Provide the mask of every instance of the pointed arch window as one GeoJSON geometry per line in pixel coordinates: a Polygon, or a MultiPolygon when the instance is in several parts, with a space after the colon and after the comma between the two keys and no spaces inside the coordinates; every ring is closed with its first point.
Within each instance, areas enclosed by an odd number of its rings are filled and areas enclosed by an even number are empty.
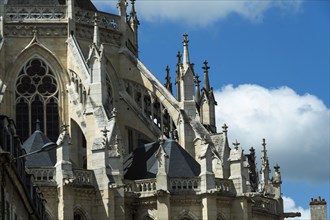
{"type": "Polygon", "coordinates": [[[36,130],[36,121],[40,120],[40,128],[52,141],[56,141],[59,133],[59,106],[58,102],[59,90],[57,81],[53,73],[47,64],[42,60],[38,58],[33,58],[26,63],[21,70],[16,80],[16,121],[17,131],[23,142],[30,136],[32,132],[36,130]]]}

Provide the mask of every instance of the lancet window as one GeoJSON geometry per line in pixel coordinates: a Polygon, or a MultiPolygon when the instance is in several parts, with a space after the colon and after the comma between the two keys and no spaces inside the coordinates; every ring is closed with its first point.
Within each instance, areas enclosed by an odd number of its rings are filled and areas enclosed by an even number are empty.
{"type": "Polygon", "coordinates": [[[56,141],[59,133],[59,103],[58,99],[59,93],[59,89],[57,81],[52,71],[44,61],[38,58],[33,58],[26,63],[21,70],[16,80],[16,120],[17,132],[24,142],[36,129],[36,122],[39,121],[40,128],[52,141],[56,141]]]}

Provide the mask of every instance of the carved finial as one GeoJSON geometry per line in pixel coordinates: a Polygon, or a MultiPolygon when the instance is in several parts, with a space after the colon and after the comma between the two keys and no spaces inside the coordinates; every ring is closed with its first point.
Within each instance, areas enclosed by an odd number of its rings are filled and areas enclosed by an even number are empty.
{"type": "Polygon", "coordinates": [[[184,39],[183,42],[185,46],[188,46],[189,41],[187,37],[188,37],[188,34],[186,33],[183,34],[184,39]]]}
{"type": "Polygon", "coordinates": [[[172,94],[172,86],[170,74],[170,69],[168,65],[167,66],[165,70],[166,70],[166,75],[165,79],[166,81],[164,86],[168,89],[167,90],[171,92],[172,94]]]}
{"type": "Polygon", "coordinates": [[[113,108],[113,110],[111,112],[113,118],[117,116],[117,112],[116,108],[113,108]]]}
{"type": "Polygon", "coordinates": [[[36,130],[40,131],[41,130],[40,127],[40,120],[38,118],[36,121],[36,130]]]}
{"type": "Polygon", "coordinates": [[[184,48],[183,57],[183,64],[190,64],[189,54],[188,49],[188,45],[189,41],[187,37],[188,37],[188,34],[184,33],[183,36],[184,37],[183,44],[184,48]]]}
{"type": "Polygon", "coordinates": [[[181,54],[179,50],[176,56],[178,59],[177,64],[180,64],[181,62],[182,55],[181,54]]]}
{"type": "Polygon", "coordinates": [[[255,150],[252,146],[249,150],[251,155],[255,155],[255,150]]]}
{"type": "Polygon", "coordinates": [[[236,141],[232,144],[234,145],[236,150],[238,149],[238,147],[240,144],[237,140],[236,138],[236,141]]]}
{"type": "Polygon", "coordinates": [[[32,32],[35,38],[36,36],[37,38],[38,31],[36,27],[37,26],[34,26],[32,32]]]}
{"type": "Polygon", "coordinates": [[[197,74],[194,76],[195,88],[195,101],[198,105],[200,101],[200,84],[201,80],[200,82],[199,77],[197,74]]]}
{"type": "Polygon", "coordinates": [[[201,80],[200,82],[199,77],[197,73],[194,77],[194,81],[197,86],[199,87],[201,80]]]}
{"type": "Polygon", "coordinates": [[[275,166],[274,165],[275,172],[279,172],[280,167],[277,162],[275,166]]]}
{"type": "Polygon", "coordinates": [[[98,24],[99,20],[97,12],[95,12],[94,19],[94,33],[93,40],[93,44],[98,47],[99,45],[99,35],[98,24]]]}
{"type": "Polygon", "coordinates": [[[263,147],[262,152],[265,153],[267,152],[266,147],[267,143],[266,145],[266,141],[264,137],[262,140],[263,141],[262,144],[263,147]]]}
{"type": "Polygon", "coordinates": [[[281,174],[279,168],[280,170],[280,166],[276,163],[276,165],[274,167],[275,172],[274,170],[273,182],[272,180],[273,184],[280,184],[282,183],[281,178],[281,174]]]}
{"type": "Polygon", "coordinates": [[[228,130],[228,127],[225,122],[223,126],[222,125],[223,131],[223,133],[227,133],[228,132],[227,128],[228,130]]]}
{"type": "Polygon", "coordinates": [[[128,5],[129,4],[125,1],[127,0],[118,0],[117,7],[119,10],[119,14],[120,16],[124,16],[126,20],[126,9],[128,5]]]}
{"type": "Polygon", "coordinates": [[[129,20],[131,24],[131,27],[134,29],[132,30],[136,30],[137,27],[140,23],[138,19],[137,19],[135,7],[135,0],[131,0],[131,9],[130,16],[129,20]]]}
{"type": "Polygon", "coordinates": [[[62,132],[67,132],[68,130],[69,125],[67,125],[66,123],[62,125],[62,132]]]}
{"type": "Polygon", "coordinates": [[[107,147],[109,143],[107,136],[107,135],[109,131],[106,127],[106,125],[103,130],[100,131],[103,133],[103,142],[102,142],[105,147],[107,147]]]}

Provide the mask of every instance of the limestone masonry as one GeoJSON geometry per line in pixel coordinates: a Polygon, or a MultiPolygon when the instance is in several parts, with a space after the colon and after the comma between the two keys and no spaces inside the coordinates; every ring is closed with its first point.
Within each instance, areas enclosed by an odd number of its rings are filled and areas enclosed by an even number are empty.
{"type": "MultiPolygon", "coordinates": [[[[38,150],[50,141],[56,142],[58,149],[19,159],[33,180],[33,184],[41,191],[37,193],[44,201],[44,210],[40,209],[39,219],[58,220],[148,220],[152,219],[165,220],[262,220],[276,220],[298,216],[300,213],[284,213],[281,192],[281,179],[280,166],[269,161],[266,140],[261,138],[262,152],[256,152],[252,147],[249,152],[244,152],[239,142],[228,143],[227,134],[230,130],[225,123],[220,129],[216,127],[215,116],[216,101],[209,80],[209,63],[205,61],[202,70],[195,70],[189,55],[189,39],[187,34],[183,35],[182,51],[178,53],[173,87],[169,68],[166,68],[165,83],[161,83],[139,59],[138,34],[139,22],[135,8],[135,0],[131,1],[129,9],[127,0],[119,0],[117,4],[119,14],[111,14],[97,10],[90,0],[0,0],[0,112],[2,116],[0,147],[16,156],[38,150]],[[256,154],[261,155],[261,165],[256,165],[256,154]],[[18,140],[14,146],[5,136],[9,140],[18,140]],[[198,78],[201,71],[203,83],[198,78]]],[[[0,215],[11,215],[23,220],[28,215],[35,216],[32,211],[19,212],[19,198],[10,202],[10,194],[2,193],[1,202],[8,205],[0,215]]],[[[3,185],[3,191],[9,190],[8,186],[3,185]]],[[[26,198],[25,204],[30,204],[26,198]]]]}

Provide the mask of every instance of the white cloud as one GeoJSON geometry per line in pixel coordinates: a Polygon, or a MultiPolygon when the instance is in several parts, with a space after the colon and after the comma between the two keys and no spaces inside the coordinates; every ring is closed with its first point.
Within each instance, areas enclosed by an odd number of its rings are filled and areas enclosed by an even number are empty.
{"type": "Polygon", "coordinates": [[[278,162],[281,167],[281,172],[284,180],[302,180],[321,183],[329,180],[329,134],[330,110],[325,106],[323,102],[313,95],[306,94],[301,96],[288,87],[283,87],[275,89],[267,89],[257,85],[250,85],[246,84],[235,87],[231,85],[226,86],[220,90],[215,91],[215,96],[219,106],[216,107],[217,125],[221,130],[222,123],[226,123],[229,127],[228,135],[231,142],[236,139],[240,142],[242,147],[247,151],[252,145],[256,150],[258,158],[260,160],[262,138],[266,138],[269,161],[272,166],[278,162]]]}
{"type": "Polygon", "coordinates": [[[304,208],[300,206],[296,206],[295,202],[292,198],[284,196],[281,197],[283,198],[284,210],[286,212],[295,212],[293,213],[300,212],[301,214],[301,216],[299,217],[295,217],[294,220],[306,220],[311,219],[310,214],[310,210],[308,209],[304,209],[304,208]]]}
{"type": "MultiPolygon", "coordinates": [[[[138,13],[138,17],[143,20],[146,20],[150,22],[164,20],[168,21],[170,20],[178,22],[178,21],[182,22],[186,25],[194,25],[203,26],[214,23],[216,21],[224,18],[231,14],[237,14],[254,22],[262,20],[264,13],[271,8],[278,8],[285,11],[295,12],[299,10],[302,0],[293,0],[289,1],[285,0],[265,0],[261,1],[247,0],[243,1],[231,0],[139,0],[135,2],[138,13]]],[[[94,4],[100,9],[110,4],[114,5],[114,2],[98,0],[93,0],[94,4]]]]}

